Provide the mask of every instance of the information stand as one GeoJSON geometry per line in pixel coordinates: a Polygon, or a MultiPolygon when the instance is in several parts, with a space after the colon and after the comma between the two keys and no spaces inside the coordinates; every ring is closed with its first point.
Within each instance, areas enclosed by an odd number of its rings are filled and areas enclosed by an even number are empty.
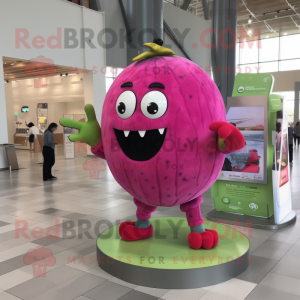
{"type": "Polygon", "coordinates": [[[232,223],[236,221],[245,225],[259,228],[274,229],[288,225],[296,220],[296,214],[292,209],[291,203],[290,174],[288,155],[288,127],[284,109],[284,100],[278,95],[271,95],[274,79],[270,74],[238,74],[236,78],[232,97],[228,98],[227,113],[227,121],[232,123],[241,131],[245,138],[245,147],[241,150],[226,156],[222,170],[217,181],[212,187],[212,196],[216,209],[207,214],[208,220],[232,223]]]}

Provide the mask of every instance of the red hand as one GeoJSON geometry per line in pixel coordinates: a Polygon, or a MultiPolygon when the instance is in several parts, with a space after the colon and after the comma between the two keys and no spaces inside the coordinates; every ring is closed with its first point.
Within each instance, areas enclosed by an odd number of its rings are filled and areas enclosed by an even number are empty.
{"type": "Polygon", "coordinates": [[[240,131],[233,125],[227,122],[215,122],[210,125],[209,130],[217,132],[218,136],[220,140],[218,143],[218,149],[225,154],[231,153],[237,151],[241,149],[245,146],[245,141],[244,137],[240,131]],[[223,147],[219,146],[224,143],[223,147]]]}

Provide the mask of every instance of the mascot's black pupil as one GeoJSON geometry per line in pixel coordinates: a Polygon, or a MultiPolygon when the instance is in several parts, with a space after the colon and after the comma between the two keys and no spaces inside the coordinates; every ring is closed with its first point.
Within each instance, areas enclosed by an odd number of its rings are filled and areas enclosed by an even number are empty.
{"type": "Polygon", "coordinates": [[[148,105],[147,109],[148,113],[153,115],[157,113],[158,111],[158,105],[156,103],[150,102],[148,105]]]}
{"type": "Polygon", "coordinates": [[[122,102],[120,102],[118,106],[118,111],[120,114],[124,114],[126,110],[126,107],[124,103],[122,102]]]}

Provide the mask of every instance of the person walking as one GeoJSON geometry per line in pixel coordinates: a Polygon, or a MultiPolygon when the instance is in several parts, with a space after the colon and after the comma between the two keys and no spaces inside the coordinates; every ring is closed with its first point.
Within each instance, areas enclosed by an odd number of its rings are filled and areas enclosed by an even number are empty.
{"type": "Polygon", "coordinates": [[[294,131],[295,124],[294,123],[290,123],[290,125],[293,129],[293,137],[294,143],[292,143],[296,146],[297,139],[294,131]]]}
{"type": "Polygon", "coordinates": [[[298,146],[299,146],[300,142],[300,122],[297,122],[295,127],[294,129],[294,133],[296,137],[298,146]]]}
{"type": "Polygon", "coordinates": [[[31,152],[33,149],[33,145],[34,141],[37,137],[37,134],[39,134],[39,129],[31,122],[26,126],[29,128],[28,133],[29,137],[30,149],[31,152]]]}
{"type": "Polygon", "coordinates": [[[291,124],[289,124],[288,131],[289,148],[289,162],[292,163],[293,161],[293,139],[294,129],[291,124]]]}
{"type": "Polygon", "coordinates": [[[43,166],[43,180],[45,181],[56,180],[57,178],[52,175],[51,170],[53,166],[55,163],[55,146],[57,143],[55,142],[53,133],[57,130],[58,125],[55,123],[51,123],[48,128],[44,133],[43,152],[44,161],[43,166]]]}

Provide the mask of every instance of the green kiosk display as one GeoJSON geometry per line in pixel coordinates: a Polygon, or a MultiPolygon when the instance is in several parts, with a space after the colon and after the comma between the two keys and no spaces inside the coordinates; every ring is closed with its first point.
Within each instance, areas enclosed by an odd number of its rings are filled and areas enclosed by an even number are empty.
{"type": "Polygon", "coordinates": [[[271,94],[274,82],[274,78],[269,74],[237,74],[232,97],[228,98],[227,107],[227,121],[233,124],[241,131],[245,138],[245,147],[241,150],[226,156],[222,170],[216,182],[211,188],[213,201],[216,209],[208,213],[207,218],[212,221],[227,222],[231,223],[237,221],[245,225],[258,228],[273,229],[288,225],[296,220],[296,215],[291,206],[290,173],[288,155],[288,126],[284,107],[286,102],[278,95],[271,94]]]}

